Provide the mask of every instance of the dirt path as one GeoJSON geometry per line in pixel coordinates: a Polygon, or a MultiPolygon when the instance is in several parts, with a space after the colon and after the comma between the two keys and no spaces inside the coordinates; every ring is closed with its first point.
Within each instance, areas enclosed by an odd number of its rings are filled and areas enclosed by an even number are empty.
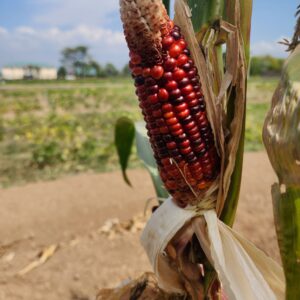
{"type": "MultiPolygon", "coordinates": [[[[155,194],[147,173],[143,170],[134,170],[129,173],[135,187],[131,189],[123,183],[120,173],[98,174],[85,174],[66,178],[50,182],[44,182],[0,191],[0,300],[14,300],[18,299],[33,300],[54,300],[61,299],[84,300],[92,299],[99,288],[112,286],[130,277],[134,277],[151,268],[139,243],[139,233],[134,231],[117,233],[113,236],[108,237],[98,231],[108,219],[117,218],[121,221],[127,220],[143,211],[145,200],[155,194]],[[15,276],[19,271],[36,259],[38,254],[51,245],[59,247],[47,262],[23,276],[15,276]]],[[[276,178],[264,153],[247,153],[245,157],[245,170],[240,203],[235,228],[275,258],[279,258],[273,223],[270,193],[270,187],[276,178]]]]}

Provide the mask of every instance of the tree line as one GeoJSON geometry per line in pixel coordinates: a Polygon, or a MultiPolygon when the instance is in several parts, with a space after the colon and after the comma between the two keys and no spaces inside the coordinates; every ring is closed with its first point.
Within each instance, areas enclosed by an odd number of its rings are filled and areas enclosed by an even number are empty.
{"type": "Polygon", "coordinates": [[[61,55],[61,59],[60,61],[61,65],[58,70],[58,78],[63,79],[68,76],[72,76],[76,78],[81,78],[96,77],[100,78],[122,76],[130,76],[129,66],[125,65],[122,70],[118,70],[112,63],[108,63],[103,66],[98,63],[91,55],[87,46],[82,45],[72,48],[69,47],[62,50],[61,55]]]}
{"type": "MultiPolygon", "coordinates": [[[[122,70],[118,70],[111,62],[103,66],[98,63],[91,55],[87,46],[80,45],[76,47],[63,49],[61,53],[61,65],[58,71],[58,78],[62,79],[68,76],[73,76],[77,78],[97,77],[99,78],[123,76],[130,76],[130,70],[127,64],[124,66],[122,70]]],[[[285,59],[275,58],[269,55],[265,56],[253,56],[251,59],[250,72],[250,76],[279,76],[285,59]]]]}

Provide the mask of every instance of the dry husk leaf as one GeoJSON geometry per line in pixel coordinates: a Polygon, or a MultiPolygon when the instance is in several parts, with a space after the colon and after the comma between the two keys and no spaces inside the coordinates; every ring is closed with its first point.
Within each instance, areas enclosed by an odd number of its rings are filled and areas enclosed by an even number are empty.
{"type": "Polygon", "coordinates": [[[300,55],[300,45],[298,45],[286,61],[281,80],[273,96],[271,108],[266,118],[263,133],[263,140],[273,167],[276,172],[281,184],[288,186],[300,186],[300,80],[300,74],[296,74],[300,71],[299,63],[300,55]]]}

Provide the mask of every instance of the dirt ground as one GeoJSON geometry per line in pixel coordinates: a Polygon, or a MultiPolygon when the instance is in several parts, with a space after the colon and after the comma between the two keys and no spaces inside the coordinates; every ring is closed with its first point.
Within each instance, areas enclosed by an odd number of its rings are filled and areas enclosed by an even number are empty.
{"type": "MultiPolygon", "coordinates": [[[[114,286],[129,278],[135,277],[151,269],[139,241],[141,221],[131,227],[126,225],[130,230],[118,230],[113,234],[107,235],[105,231],[113,221],[107,222],[107,220],[117,219],[122,222],[142,213],[147,199],[155,195],[148,174],[143,170],[131,170],[129,174],[135,188],[130,188],[125,185],[119,172],[103,174],[84,174],[65,178],[55,181],[37,183],[0,191],[0,300],[14,300],[18,299],[33,300],[55,300],[60,299],[85,300],[94,299],[96,292],[101,288],[114,286]]],[[[246,153],[245,159],[243,183],[235,228],[278,261],[279,257],[273,222],[270,187],[276,180],[265,153],[246,153]]]]}

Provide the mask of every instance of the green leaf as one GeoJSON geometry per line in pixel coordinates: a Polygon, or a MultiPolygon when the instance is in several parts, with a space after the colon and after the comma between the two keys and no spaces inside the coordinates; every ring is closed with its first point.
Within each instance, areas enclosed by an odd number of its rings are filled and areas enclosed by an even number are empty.
{"type": "Polygon", "coordinates": [[[213,23],[216,20],[221,18],[223,14],[224,6],[224,0],[188,0],[188,4],[191,10],[192,14],[192,21],[195,32],[198,32],[208,27],[208,25],[213,23]]]}
{"type": "Polygon", "coordinates": [[[170,14],[170,0],[163,0],[163,3],[166,8],[166,9],[168,13],[169,16],[170,14]]]}
{"type": "Polygon", "coordinates": [[[143,161],[151,176],[156,192],[158,198],[167,198],[168,194],[164,187],[158,172],[156,161],[155,161],[153,153],[146,130],[144,122],[140,121],[135,123],[136,135],[136,141],[137,151],[139,158],[143,161]]]}
{"type": "Polygon", "coordinates": [[[134,123],[133,121],[126,117],[122,117],[117,120],[115,128],[115,144],[119,158],[119,161],[121,166],[123,178],[128,185],[131,186],[131,184],[127,175],[126,171],[131,153],[133,143],[135,134],[135,130],[134,123]]]}

